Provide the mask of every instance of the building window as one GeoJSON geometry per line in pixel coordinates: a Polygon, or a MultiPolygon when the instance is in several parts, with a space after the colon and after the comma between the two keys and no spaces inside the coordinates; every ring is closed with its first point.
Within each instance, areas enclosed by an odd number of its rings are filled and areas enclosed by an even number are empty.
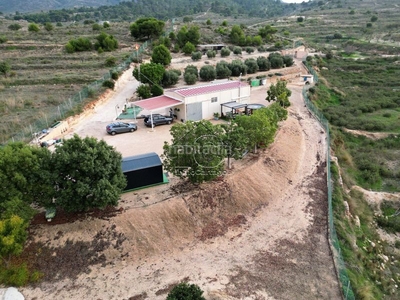
{"type": "Polygon", "coordinates": [[[212,97],[211,99],[211,103],[213,103],[218,102],[218,98],[216,97],[212,97]]]}

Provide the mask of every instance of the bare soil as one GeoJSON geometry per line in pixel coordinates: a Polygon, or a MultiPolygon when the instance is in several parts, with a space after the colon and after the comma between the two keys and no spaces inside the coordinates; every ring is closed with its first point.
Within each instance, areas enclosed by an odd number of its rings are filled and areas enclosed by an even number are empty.
{"type": "MultiPolygon", "coordinates": [[[[24,255],[28,256],[32,266],[45,274],[41,283],[21,289],[27,299],[164,299],[175,284],[185,281],[197,284],[204,290],[206,299],[342,299],[327,238],[326,136],[317,122],[305,108],[301,94],[301,85],[289,85],[292,94],[288,120],[282,123],[274,143],[257,154],[248,154],[245,159],[233,162],[233,168],[215,181],[194,186],[171,176],[169,184],[123,194],[118,208],[72,216],[58,212],[56,217],[51,223],[43,222],[43,216],[38,216],[32,224],[30,238],[24,255]]],[[[110,101],[99,106],[88,119],[104,121],[104,107],[111,108],[124,97],[116,96],[124,89],[122,81],[114,96],[110,94],[110,101]]],[[[75,129],[86,134],[95,130],[82,121],[75,129]]],[[[128,151],[124,140],[132,140],[128,134],[124,134],[119,141],[128,155],[132,149],[128,151]]],[[[164,137],[163,131],[157,129],[156,134],[164,137]]]]}

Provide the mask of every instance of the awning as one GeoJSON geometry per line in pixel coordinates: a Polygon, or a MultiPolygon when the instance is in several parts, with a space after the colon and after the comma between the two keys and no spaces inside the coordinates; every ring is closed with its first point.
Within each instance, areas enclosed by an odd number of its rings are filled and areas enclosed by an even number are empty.
{"type": "Polygon", "coordinates": [[[163,95],[159,96],[143,100],[132,102],[133,105],[140,107],[146,110],[151,111],[157,110],[165,108],[173,107],[183,103],[182,101],[163,95]]]}
{"type": "Polygon", "coordinates": [[[233,109],[237,109],[242,108],[247,106],[247,104],[241,103],[240,103],[233,101],[234,102],[229,102],[221,104],[221,106],[229,108],[233,110],[233,109]]]}

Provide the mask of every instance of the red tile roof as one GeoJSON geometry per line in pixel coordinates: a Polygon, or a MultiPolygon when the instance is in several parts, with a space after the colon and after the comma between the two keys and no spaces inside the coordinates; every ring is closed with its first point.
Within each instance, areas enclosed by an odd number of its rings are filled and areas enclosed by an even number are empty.
{"type": "Polygon", "coordinates": [[[141,100],[133,102],[133,104],[142,108],[150,111],[159,109],[166,108],[181,104],[183,102],[182,101],[174,99],[170,97],[164,95],[160,95],[162,96],[159,96],[143,100],[141,100]]]}
{"type": "Polygon", "coordinates": [[[248,84],[244,82],[236,81],[227,81],[229,82],[217,83],[213,83],[205,85],[185,88],[179,89],[175,89],[174,92],[185,97],[193,96],[197,95],[206,94],[213,92],[228,90],[229,90],[241,87],[248,86],[248,84]]]}

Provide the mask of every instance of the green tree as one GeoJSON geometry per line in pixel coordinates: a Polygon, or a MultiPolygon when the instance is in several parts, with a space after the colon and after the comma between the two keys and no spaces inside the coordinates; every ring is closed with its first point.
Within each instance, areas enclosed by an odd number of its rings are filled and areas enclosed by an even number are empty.
{"type": "Polygon", "coordinates": [[[189,55],[195,51],[195,47],[192,43],[188,41],[183,47],[182,50],[184,54],[189,55]]]}
{"type": "Polygon", "coordinates": [[[235,55],[239,55],[242,54],[242,48],[238,46],[234,46],[236,47],[233,47],[233,52],[235,55]]]}
{"type": "Polygon", "coordinates": [[[109,28],[110,28],[110,23],[108,22],[103,22],[103,28],[106,28],[104,29],[109,28]]]}
{"type": "Polygon", "coordinates": [[[220,175],[224,166],[224,158],[226,155],[221,135],[223,134],[222,127],[214,126],[210,121],[202,120],[197,122],[189,121],[182,123],[178,123],[173,125],[170,130],[172,138],[170,145],[166,141],[164,145],[163,160],[165,169],[181,179],[187,179],[194,183],[200,183],[204,181],[208,181],[213,179],[220,175]]]}
{"type": "Polygon", "coordinates": [[[238,60],[233,60],[229,65],[229,69],[232,71],[231,75],[234,76],[246,75],[247,73],[247,66],[241,60],[237,59],[238,60]]]}
{"type": "Polygon", "coordinates": [[[195,84],[197,82],[198,78],[199,77],[192,73],[185,73],[184,76],[184,80],[186,84],[191,85],[195,84]]]}
{"type": "Polygon", "coordinates": [[[150,89],[152,97],[154,97],[158,96],[163,95],[164,91],[162,87],[160,85],[156,84],[154,85],[152,85],[150,89]]]}
{"type": "Polygon", "coordinates": [[[271,68],[275,69],[282,68],[284,64],[283,58],[282,55],[276,52],[269,54],[268,58],[270,62],[271,68]]]}
{"type": "Polygon", "coordinates": [[[156,19],[151,17],[144,17],[146,18],[141,18],[139,19],[135,22],[130,25],[130,31],[132,36],[137,39],[145,39],[156,38],[160,36],[164,30],[165,22],[156,19]]]}
{"type": "Polygon", "coordinates": [[[30,23],[28,26],[28,31],[31,32],[39,32],[40,30],[39,26],[38,25],[34,23],[30,23]]]}
{"type": "Polygon", "coordinates": [[[257,35],[253,37],[253,40],[252,45],[257,47],[262,45],[263,41],[262,42],[262,37],[259,35],[257,35]]]}
{"type": "Polygon", "coordinates": [[[80,38],[70,40],[65,47],[67,52],[70,53],[85,51],[91,51],[93,48],[93,46],[90,40],[87,38],[80,37],[80,38]]]}
{"type": "Polygon", "coordinates": [[[259,29],[258,35],[262,37],[265,41],[269,42],[273,40],[273,36],[277,31],[278,30],[270,25],[267,25],[259,29]]]}
{"type": "Polygon", "coordinates": [[[288,55],[284,55],[286,56],[283,56],[283,62],[285,66],[285,67],[289,67],[293,65],[294,63],[294,61],[292,57],[288,55]]]}
{"type": "Polygon", "coordinates": [[[233,120],[238,126],[243,128],[247,137],[249,142],[248,147],[254,147],[254,152],[257,153],[257,147],[266,147],[273,141],[275,134],[277,130],[277,118],[274,112],[267,108],[257,109],[251,116],[238,116],[233,120]]]}
{"type": "Polygon", "coordinates": [[[8,62],[4,61],[0,61],[0,74],[2,74],[6,77],[8,76],[6,75],[10,72],[11,68],[11,67],[8,62]]]}
{"type": "Polygon", "coordinates": [[[198,286],[194,284],[190,284],[183,282],[174,287],[169,293],[167,296],[166,300],[204,300],[206,299],[202,296],[203,292],[198,286]]]}
{"type": "Polygon", "coordinates": [[[160,64],[166,66],[170,64],[172,59],[172,57],[169,50],[168,49],[165,45],[162,44],[157,46],[153,49],[153,52],[151,58],[151,62],[160,64]]]}
{"type": "Polygon", "coordinates": [[[229,33],[230,43],[238,45],[240,42],[241,38],[244,38],[245,36],[245,35],[242,29],[239,25],[234,25],[231,30],[230,35],[229,33]]]}
{"type": "Polygon", "coordinates": [[[177,73],[172,70],[166,70],[163,76],[163,78],[161,82],[163,87],[169,87],[173,86],[177,84],[179,80],[179,76],[177,73]]]}
{"type": "Polygon", "coordinates": [[[27,234],[26,230],[28,223],[18,216],[14,215],[9,218],[0,220],[0,257],[7,266],[8,266],[11,256],[14,256],[18,255],[22,252],[24,244],[26,240],[27,234]]]}
{"type": "Polygon", "coordinates": [[[225,57],[229,56],[231,52],[228,48],[225,47],[221,49],[220,53],[221,57],[225,57]]]}
{"type": "Polygon", "coordinates": [[[247,67],[247,73],[252,74],[257,73],[259,69],[257,62],[254,58],[250,58],[245,60],[245,64],[247,67]]]}
{"type": "Polygon", "coordinates": [[[45,30],[49,32],[53,30],[54,28],[55,27],[51,24],[53,23],[48,22],[47,21],[44,25],[45,30]]]}
{"type": "Polygon", "coordinates": [[[216,71],[214,67],[210,65],[205,65],[201,67],[199,74],[200,78],[205,81],[211,81],[215,79],[216,77],[216,71]]]}
{"type": "Polygon", "coordinates": [[[227,78],[231,76],[232,72],[229,67],[229,63],[223,60],[222,60],[216,64],[216,76],[218,79],[222,79],[227,78]]]}
{"type": "Polygon", "coordinates": [[[143,83],[147,83],[151,85],[155,84],[159,84],[163,78],[165,71],[165,69],[163,65],[154,63],[144,63],[137,67],[133,70],[133,76],[139,81],[143,83]]]}
{"type": "Polygon", "coordinates": [[[120,153],[116,152],[114,147],[110,146],[103,140],[99,141],[92,137],[81,138],[75,134],[73,137],[64,141],[62,146],[57,147],[52,157],[52,165],[55,184],[57,188],[57,192],[55,196],[55,204],[68,211],[74,212],[79,211],[85,211],[92,208],[104,208],[110,205],[114,206],[117,205],[122,190],[126,185],[126,180],[122,172],[121,165],[122,158],[120,153]]]}
{"type": "Polygon", "coordinates": [[[208,58],[212,58],[216,57],[216,51],[214,50],[208,50],[206,54],[208,58]]]}
{"type": "Polygon", "coordinates": [[[46,148],[33,147],[22,143],[10,143],[0,149],[0,182],[2,182],[2,187],[0,190],[0,203],[4,203],[13,199],[19,199],[28,204],[36,203],[43,206],[47,203],[51,202],[54,192],[52,177],[51,162],[51,156],[50,151],[46,148]]]}
{"type": "Polygon", "coordinates": [[[370,20],[372,22],[376,22],[378,19],[379,18],[375,15],[373,15],[370,20]]]}
{"type": "Polygon", "coordinates": [[[147,99],[151,97],[151,88],[149,84],[140,84],[136,90],[136,94],[142,99],[147,99]]]}
{"type": "Polygon", "coordinates": [[[202,55],[202,52],[198,51],[194,52],[193,52],[191,57],[193,61],[197,61],[201,59],[202,55]]]}
{"type": "Polygon", "coordinates": [[[269,61],[268,58],[261,56],[257,58],[257,63],[259,67],[259,70],[262,71],[266,71],[270,70],[271,66],[269,61]]]}
{"type": "Polygon", "coordinates": [[[196,66],[192,65],[187,65],[189,66],[186,66],[184,70],[184,74],[190,74],[190,73],[195,75],[197,78],[199,75],[198,68],[196,66]]]}
{"type": "Polygon", "coordinates": [[[301,17],[297,17],[297,22],[301,22],[300,23],[304,21],[304,18],[300,16],[301,17]]]}
{"type": "Polygon", "coordinates": [[[118,47],[118,42],[115,38],[115,37],[104,32],[101,32],[96,38],[97,41],[94,46],[97,51],[100,48],[105,51],[112,51],[117,49],[118,47]]]}
{"type": "Polygon", "coordinates": [[[206,24],[207,25],[209,26],[212,25],[212,21],[209,19],[207,19],[206,24]]]}
{"type": "Polygon", "coordinates": [[[244,128],[240,127],[234,122],[229,122],[228,124],[224,124],[218,125],[222,127],[224,133],[222,138],[224,146],[226,150],[226,155],[228,162],[228,168],[231,169],[231,159],[233,158],[237,160],[241,159],[248,146],[249,142],[248,138],[246,135],[244,128]]]}
{"type": "Polygon", "coordinates": [[[272,84],[267,92],[267,95],[266,100],[270,102],[273,101],[279,103],[281,107],[286,107],[290,106],[289,97],[291,96],[291,92],[286,86],[286,82],[284,81],[279,81],[275,84],[276,85],[272,84]]]}
{"type": "Polygon", "coordinates": [[[188,30],[186,34],[186,40],[191,43],[195,46],[197,46],[199,43],[201,35],[200,34],[200,30],[198,26],[191,26],[188,30]]]}

